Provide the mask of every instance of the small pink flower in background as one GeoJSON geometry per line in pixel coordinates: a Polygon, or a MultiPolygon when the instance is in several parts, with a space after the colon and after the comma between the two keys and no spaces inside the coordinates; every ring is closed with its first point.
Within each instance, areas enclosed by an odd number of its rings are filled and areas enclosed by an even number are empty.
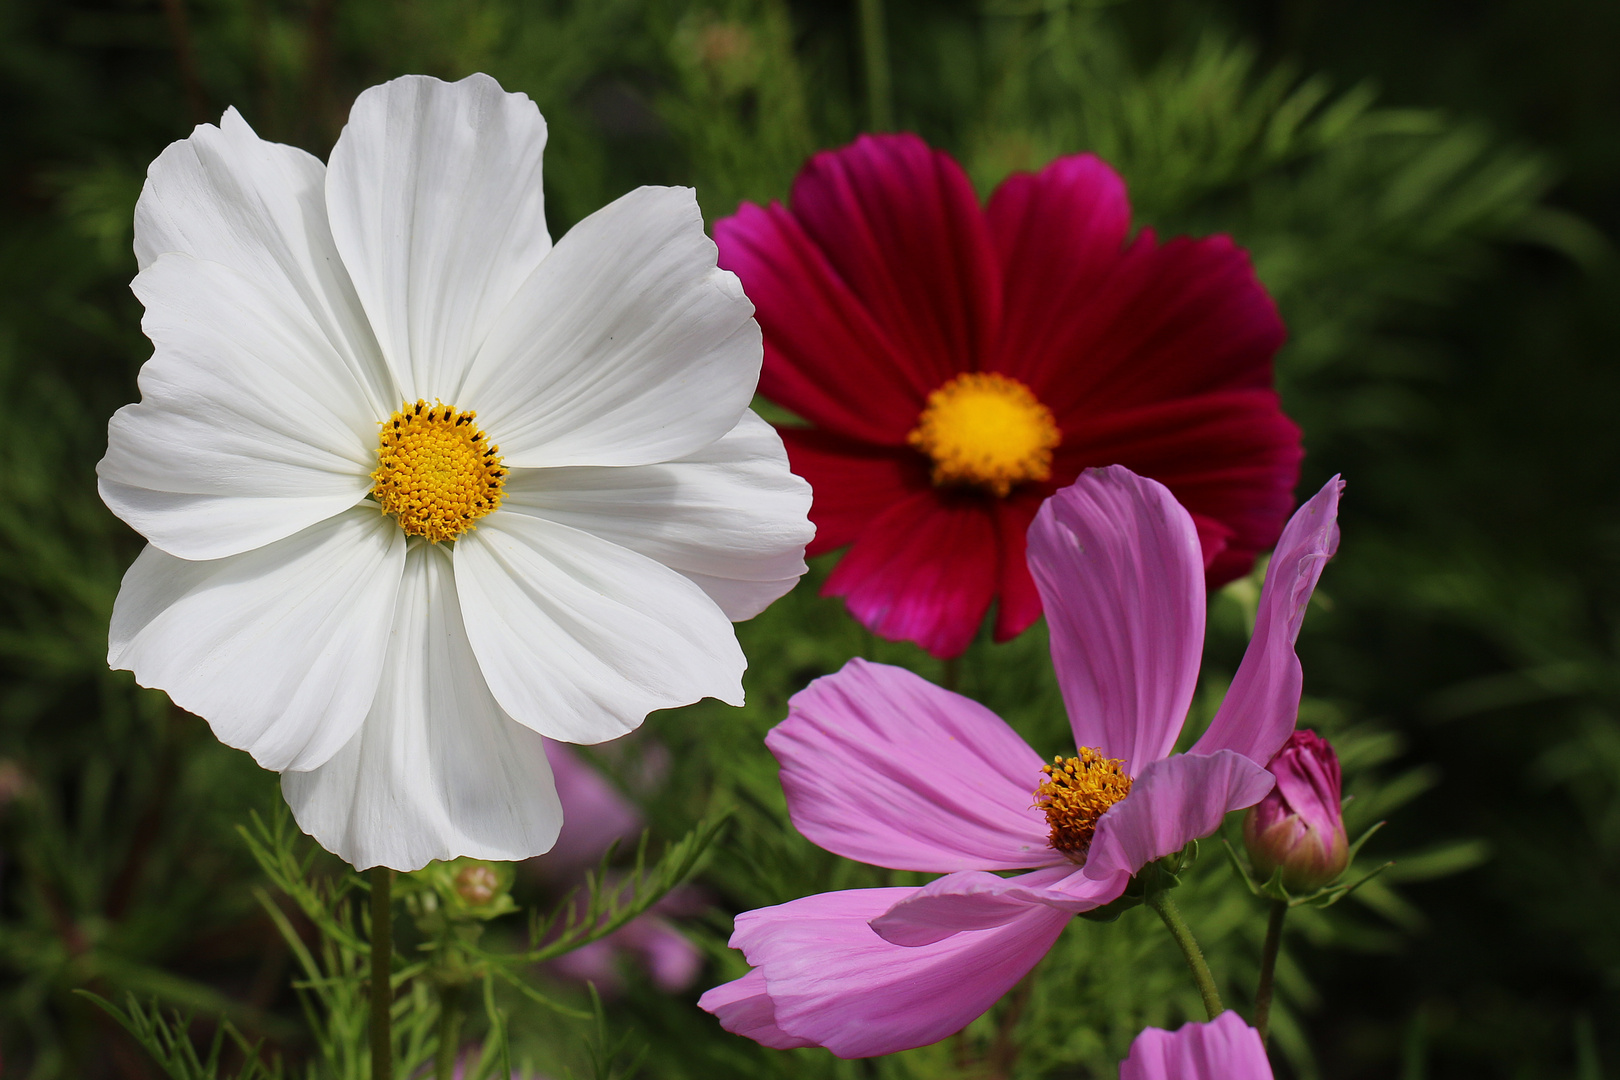
{"type": "Polygon", "coordinates": [[[1204,567],[1195,522],[1163,485],[1117,466],[1088,472],[1044,504],[1029,533],[1029,563],[1050,623],[1052,656],[1079,752],[1049,765],[989,709],[898,668],[856,660],[793,697],[789,717],[766,738],[779,763],[792,822],[804,836],[837,855],[896,869],[946,873],[922,889],[894,888],[825,893],[738,915],[732,940],[754,969],[699,1000],[727,1029],[773,1047],[822,1045],[842,1057],[871,1056],[938,1042],[985,1011],[1044,956],[1072,915],[1115,901],[1143,866],[1215,831],[1227,813],[1257,803],[1275,783],[1264,767],[1294,729],[1302,683],[1294,642],[1321,569],[1336,547],[1339,480],[1332,480],[1288,522],[1266,576],[1253,638],[1221,708],[1189,753],[1171,754],[1197,685],[1205,618],[1204,567]],[[990,871],[1030,871],[1006,879],[990,871]]]}
{"type": "MultiPolygon", "coordinates": [[[[582,883],[586,873],[596,867],[610,844],[618,840],[622,846],[636,844],[644,824],[641,814],[606,777],[567,746],[547,740],[546,749],[563,810],[563,826],[554,849],[529,864],[557,888],[566,889],[582,883]]],[[[685,886],[673,890],[648,912],[607,937],[550,962],[547,969],[568,979],[593,982],[601,993],[610,994],[623,988],[623,959],[633,959],[662,991],[679,992],[695,981],[702,964],[699,952],[665,916],[682,917],[699,914],[707,905],[699,891],[685,886]]],[[[641,760],[646,782],[653,783],[662,772],[662,747],[651,747],[641,760]]],[[[616,887],[611,879],[605,887],[616,887]]]]}
{"type": "Polygon", "coordinates": [[[1312,731],[1295,731],[1267,767],[1276,778],[1275,788],[1244,817],[1243,840],[1258,876],[1264,881],[1281,867],[1283,887],[1292,892],[1307,892],[1330,884],[1344,872],[1350,860],[1349,843],[1342,816],[1340,763],[1331,745],[1312,731]]]}
{"type": "Polygon", "coordinates": [[[1138,1036],[1120,1070],[1120,1080],[1272,1080],[1273,1074],[1258,1032],[1232,1011],[1227,1011],[1208,1023],[1189,1023],[1174,1032],[1148,1027],[1138,1036]]]}

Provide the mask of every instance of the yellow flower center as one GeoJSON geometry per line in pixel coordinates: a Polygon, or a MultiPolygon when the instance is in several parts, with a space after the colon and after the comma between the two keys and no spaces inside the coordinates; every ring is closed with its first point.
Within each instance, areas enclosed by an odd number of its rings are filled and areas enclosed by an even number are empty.
{"type": "Polygon", "coordinates": [[[420,399],[413,404],[408,403],[381,424],[377,469],[370,475],[374,483],[371,494],[385,512],[394,516],[406,534],[425,537],[433,543],[453,539],[500,505],[505,471],[498,449],[474,423],[475,412],[458,412],[438,401],[430,405],[420,399]]]}
{"type": "Polygon", "coordinates": [[[999,497],[1007,495],[1014,485],[1028,481],[1044,481],[1050,476],[1053,451],[1062,439],[1051,411],[1021,382],[995,373],[965,373],[956,376],[931,393],[915,428],[908,434],[908,442],[933,460],[932,482],[937,486],[976,485],[999,497]]]}
{"type": "Polygon", "coordinates": [[[1080,747],[1073,758],[1054,757],[1052,764],[1041,766],[1045,777],[1034,793],[1036,807],[1044,811],[1050,827],[1050,845],[1074,863],[1083,863],[1089,850],[1099,818],[1113,805],[1129,795],[1132,778],[1124,773],[1124,760],[1106,758],[1092,748],[1080,747]]]}

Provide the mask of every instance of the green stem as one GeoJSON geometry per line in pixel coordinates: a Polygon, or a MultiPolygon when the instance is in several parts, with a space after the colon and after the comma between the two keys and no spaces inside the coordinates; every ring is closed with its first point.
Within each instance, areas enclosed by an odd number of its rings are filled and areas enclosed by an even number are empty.
{"type": "Polygon", "coordinates": [[[892,114],[890,80],[883,0],[859,0],[859,10],[862,48],[866,74],[870,128],[874,131],[884,131],[892,129],[892,114]]]}
{"type": "Polygon", "coordinates": [[[960,684],[961,668],[961,658],[958,656],[945,660],[943,664],[941,686],[948,691],[957,692],[960,684]]]}
{"type": "Polygon", "coordinates": [[[378,865],[370,871],[371,913],[370,967],[371,983],[370,1039],[372,1054],[372,1080],[393,1080],[391,1025],[392,909],[391,900],[392,870],[378,865]]]}
{"type": "Polygon", "coordinates": [[[1224,1010],[1216,984],[1201,950],[1169,892],[1150,883],[1143,901],[1159,914],[1183,953],[1201,995],[1209,1020],[1215,1020],[1224,1010]]]}
{"type": "Polygon", "coordinates": [[[462,987],[458,982],[440,986],[440,1014],[438,1028],[438,1045],[436,1059],[436,1080],[453,1080],[459,1040],[462,987]]]}
{"type": "Polygon", "coordinates": [[[1284,920],[1288,909],[1287,901],[1273,900],[1270,907],[1267,930],[1262,952],[1260,972],[1255,998],[1255,1027],[1263,1044],[1268,1040],[1270,1014],[1273,996],[1275,967],[1280,945],[1284,920]]]}

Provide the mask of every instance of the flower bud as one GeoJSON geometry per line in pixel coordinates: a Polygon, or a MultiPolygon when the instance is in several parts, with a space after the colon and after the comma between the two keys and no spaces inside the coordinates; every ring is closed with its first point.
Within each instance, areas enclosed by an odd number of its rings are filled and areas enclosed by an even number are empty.
{"type": "Polygon", "coordinates": [[[1334,882],[1345,870],[1351,854],[1341,812],[1341,773],[1338,758],[1328,742],[1309,730],[1295,731],[1267,767],[1277,779],[1274,789],[1245,815],[1243,841],[1258,877],[1268,879],[1281,867],[1283,887],[1293,893],[1308,893],[1334,882]]]}

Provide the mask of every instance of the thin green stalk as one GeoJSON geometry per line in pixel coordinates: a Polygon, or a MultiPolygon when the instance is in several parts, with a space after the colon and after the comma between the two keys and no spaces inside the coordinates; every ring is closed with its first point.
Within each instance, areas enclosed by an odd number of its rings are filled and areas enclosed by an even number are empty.
{"type": "Polygon", "coordinates": [[[1275,967],[1280,945],[1284,920],[1288,909],[1287,901],[1273,900],[1270,907],[1267,930],[1262,952],[1259,978],[1255,998],[1255,1027],[1263,1043],[1267,1041],[1269,1033],[1269,1020],[1273,996],[1275,967]]]}
{"type": "Polygon", "coordinates": [[[442,984],[439,991],[440,1011],[438,1027],[438,1044],[436,1058],[436,1080],[454,1080],[462,1011],[461,1006],[462,988],[459,983],[442,984]]]}
{"type": "Polygon", "coordinates": [[[1143,901],[1159,914],[1185,957],[1203,1001],[1209,1020],[1215,1020],[1224,1010],[1216,984],[1201,950],[1169,892],[1150,885],[1143,901]]]}
{"type": "Polygon", "coordinates": [[[950,658],[944,661],[941,680],[941,684],[944,689],[954,692],[958,691],[961,674],[961,656],[950,658]]]}
{"type": "Polygon", "coordinates": [[[869,112],[869,128],[874,131],[886,131],[892,128],[891,86],[883,0],[859,0],[860,33],[866,76],[869,112]]]}
{"type": "Polygon", "coordinates": [[[372,1054],[372,1080],[393,1080],[391,1027],[392,909],[391,900],[392,870],[378,865],[370,871],[371,911],[370,967],[371,983],[370,1037],[372,1054]]]}

